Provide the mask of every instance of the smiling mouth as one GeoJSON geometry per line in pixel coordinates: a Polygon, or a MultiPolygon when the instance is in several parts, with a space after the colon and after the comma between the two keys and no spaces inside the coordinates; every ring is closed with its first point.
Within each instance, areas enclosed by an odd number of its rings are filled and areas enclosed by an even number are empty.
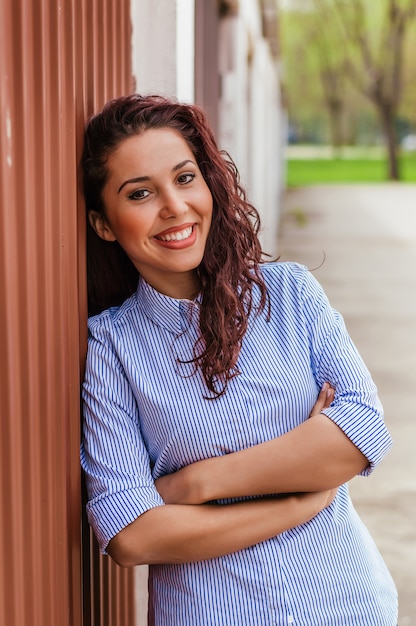
{"type": "Polygon", "coordinates": [[[192,235],[193,225],[183,229],[182,231],[172,232],[168,234],[155,236],[155,238],[161,241],[167,242],[174,241],[182,241],[188,239],[192,235]]]}

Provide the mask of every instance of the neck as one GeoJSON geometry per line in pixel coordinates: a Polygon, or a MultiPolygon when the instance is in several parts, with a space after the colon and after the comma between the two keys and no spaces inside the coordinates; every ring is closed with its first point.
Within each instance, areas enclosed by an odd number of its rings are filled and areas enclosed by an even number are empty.
{"type": "Polygon", "coordinates": [[[178,276],[176,280],[163,281],[149,280],[144,275],[143,277],[151,286],[162,294],[172,298],[193,300],[198,294],[200,290],[199,282],[195,273],[191,275],[178,276]]]}

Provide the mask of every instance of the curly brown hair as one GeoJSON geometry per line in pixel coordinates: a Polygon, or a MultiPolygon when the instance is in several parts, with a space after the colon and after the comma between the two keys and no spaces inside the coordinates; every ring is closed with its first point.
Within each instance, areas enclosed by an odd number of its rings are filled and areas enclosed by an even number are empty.
{"type": "MultiPolygon", "coordinates": [[[[213,197],[213,217],[203,259],[197,271],[202,297],[200,317],[200,337],[194,348],[193,363],[200,368],[212,399],[218,397],[225,392],[229,380],[239,373],[236,364],[252,310],[257,314],[270,304],[260,269],[262,250],[257,236],[260,225],[259,213],[247,200],[245,192],[240,183],[237,169],[229,154],[219,150],[203,110],[196,105],[184,104],[159,96],[142,96],[135,94],[109,101],[101,112],[89,119],[86,126],[84,147],[81,164],[84,194],[87,213],[92,210],[105,215],[102,193],[108,177],[107,160],[123,140],[151,128],[171,128],[180,133],[189,146],[213,197]],[[253,287],[258,287],[259,297],[254,298],[253,287]]],[[[139,274],[118,243],[103,242],[94,232],[87,221],[87,246],[89,314],[93,315],[111,306],[119,305],[136,290],[139,274]]]]}

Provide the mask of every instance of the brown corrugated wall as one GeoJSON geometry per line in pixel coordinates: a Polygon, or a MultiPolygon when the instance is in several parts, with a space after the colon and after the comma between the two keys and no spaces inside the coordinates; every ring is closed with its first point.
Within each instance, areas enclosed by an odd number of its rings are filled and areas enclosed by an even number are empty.
{"type": "Polygon", "coordinates": [[[77,162],[81,151],[83,119],[112,96],[131,91],[129,0],[0,0],[0,368],[0,408],[1,414],[0,465],[0,626],[134,626],[132,575],[99,556],[88,531],[81,533],[81,479],[79,465],[79,438],[80,428],[79,389],[86,344],[85,247],[83,204],[77,192],[77,162]]]}

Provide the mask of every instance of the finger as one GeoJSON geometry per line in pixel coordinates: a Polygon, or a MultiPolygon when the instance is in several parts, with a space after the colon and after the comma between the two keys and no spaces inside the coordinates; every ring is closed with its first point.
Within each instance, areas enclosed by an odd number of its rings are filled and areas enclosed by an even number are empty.
{"type": "Polygon", "coordinates": [[[325,408],[329,407],[332,402],[333,402],[335,394],[335,389],[331,387],[330,386],[327,390],[326,397],[325,408]]]}
{"type": "Polygon", "coordinates": [[[316,415],[322,412],[323,409],[328,408],[334,399],[335,391],[333,387],[329,383],[325,382],[322,387],[318,395],[317,400],[312,409],[309,416],[316,415]]]}
{"type": "Polygon", "coordinates": [[[322,409],[326,407],[326,403],[328,400],[328,391],[330,388],[328,383],[324,383],[324,384],[318,395],[317,401],[315,402],[310,415],[320,413],[322,409]]]}

